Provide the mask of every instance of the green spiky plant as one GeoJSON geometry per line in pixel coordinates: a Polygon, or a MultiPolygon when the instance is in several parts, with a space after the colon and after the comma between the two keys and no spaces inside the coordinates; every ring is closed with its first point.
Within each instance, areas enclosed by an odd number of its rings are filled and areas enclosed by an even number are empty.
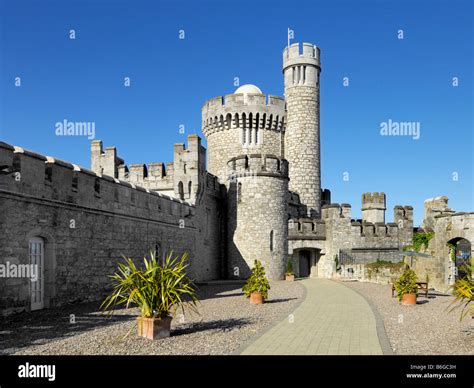
{"type": "Polygon", "coordinates": [[[291,258],[289,260],[288,258],[286,273],[284,274],[289,275],[294,275],[293,264],[293,262],[291,258]]]}
{"type": "Polygon", "coordinates": [[[106,310],[112,314],[117,305],[125,305],[127,309],[132,303],[140,309],[141,318],[157,318],[162,319],[168,316],[175,316],[177,309],[181,308],[184,315],[185,307],[197,313],[197,306],[198,300],[195,288],[193,283],[186,273],[188,255],[185,253],[180,256],[173,257],[173,253],[169,252],[161,264],[152,251],[150,259],[144,258],[144,268],[137,268],[135,264],[131,258],[123,257],[125,262],[118,265],[118,272],[111,276],[113,285],[112,293],[107,297],[101,305],[101,309],[106,310]]]}
{"type": "Polygon", "coordinates": [[[464,319],[468,314],[474,317],[474,281],[472,277],[472,274],[474,270],[474,266],[472,263],[471,266],[466,265],[463,269],[465,273],[465,276],[456,280],[453,286],[452,286],[455,299],[452,303],[453,306],[450,311],[452,311],[457,308],[461,308],[460,320],[464,319]]]}
{"type": "Polygon", "coordinates": [[[401,275],[395,282],[395,287],[397,294],[397,296],[399,303],[402,299],[404,294],[408,294],[413,293],[418,295],[417,277],[415,272],[406,264],[404,270],[401,275]]]}
{"type": "Polygon", "coordinates": [[[248,299],[252,293],[260,293],[264,299],[268,299],[268,290],[270,290],[270,285],[268,280],[265,274],[265,270],[260,261],[255,260],[254,265],[252,272],[242,290],[248,299]]]}

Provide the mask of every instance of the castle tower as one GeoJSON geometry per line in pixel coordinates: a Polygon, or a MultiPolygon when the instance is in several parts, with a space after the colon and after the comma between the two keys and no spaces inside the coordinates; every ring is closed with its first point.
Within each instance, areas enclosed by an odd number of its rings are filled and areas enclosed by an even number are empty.
{"type": "Polygon", "coordinates": [[[219,178],[221,182],[227,181],[227,161],[231,158],[242,155],[261,154],[271,154],[281,158],[283,153],[285,124],[285,102],[283,98],[264,94],[256,85],[241,85],[233,94],[213,98],[205,102],[202,108],[202,130],[207,139],[208,151],[208,171],[219,178]]]}
{"type": "Polygon", "coordinates": [[[320,48],[308,43],[302,43],[302,53],[300,53],[300,45],[297,43],[283,49],[283,67],[287,120],[285,136],[285,157],[289,163],[289,189],[299,194],[302,203],[307,205],[309,215],[320,218],[321,208],[320,144],[319,92],[320,62],[320,48]]]}
{"type": "Polygon", "coordinates": [[[228,163],[229,176],[226,183],[228,188],[227,203],[227,217],[228,221],[227,236],[227,262],[228,278],[248,278],[255,259],[261,261],[270,279],[279,280],[283,279],[286,268],[288,248],[288,161],[271,155],[253,154],[249,156],[244,155],[231,159],[228,163]]]}
{"type": "Polygon", "coordinates": [[[385,193],[381,192],[376,192],[372,193],[368,192],[362,194],[362,220],[366,222],[375,223],[385,223],[386,198],[385,193]]]}

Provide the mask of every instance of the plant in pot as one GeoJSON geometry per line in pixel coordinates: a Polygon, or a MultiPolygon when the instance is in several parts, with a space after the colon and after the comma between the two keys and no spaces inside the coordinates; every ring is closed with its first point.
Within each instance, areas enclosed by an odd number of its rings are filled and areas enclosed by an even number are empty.
{"type": "Polygon", "coordinates": [[[472,274],[474,269],[474,265],[470,266],[466,265],[463,269],[463,271],[466,275],[456,280],[453,286],[452,285],[454,298],[456,299],[451,303],[455,305],[451,310],[461,307],[460,320],[464,319],[468,314],[474,319],[474,280],[472,274]]]}
{"type": "Polygon", "coordinates": [[[292,259],[290,258],[287,263],[287,267],[285,275],[285,280],[288,281],[294,281],[294,277],[293,264],[292,259]]]}
{"type": "Polygon", "coordinates": [[[131,258],[124,257],[125,263],[119,263],[118,272],[111,276],[113,284],[112,292],[102,303],[101,308],[112,314],[117,305],[124,305],[127,309],[132,303],[140,309],[140,315],[137,320],[138,335],[153,340],[170,336],[171,321],[180,307],[184,315],[185,307],[197,313],[197,306],[198,300],[195,288],[190,278],[186,275],[187,261],[187,253],[173,257],[173,253],[169,252],[161,263],[156,259],[155,254],[151,253],[150,260],[144,259],[144,267],[138,269],[131,258]]]}
{"type": "Polygon", "coordinates": [[[398,301],[405,305],[416,305],[416,301],[418,293],[417,277],[414,271],[407,265],[406,265],[401,275],[395,282],[395,288],[397,293],[398,301]]]}
{"type": "Polygon", "coordinates": [[[251,275],[248,279],[242,290],[248,299],[250,297],[250,304],[262,304],[264,300],[268,298],[268,290],[270,289],[270,285],[265,275],[265,270],[260,261],[255,260],[251,275]]]}

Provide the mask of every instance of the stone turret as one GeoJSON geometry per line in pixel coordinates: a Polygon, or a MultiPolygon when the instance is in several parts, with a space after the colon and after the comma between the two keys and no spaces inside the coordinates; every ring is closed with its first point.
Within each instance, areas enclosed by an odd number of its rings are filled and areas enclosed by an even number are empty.
{"type": "Polygon", "coordinates": [[[227,179],[226,172],[228,159],[234,157],[259,153],[276,155],[282,158],[284,143],[285,119],[285,102],[283,98],[263,94],[259,88],[253,85],[243,85],[236,90],[234,94],[216,97],[205,102],[202,108],[202,130],[207,139],[208,149],[208,171],[212,174],[217,176],[223,182],[227,179]]]}
{"type": "Polygon", "coordinates": [[[255,260],[261,260],[270,279],[283,280],[286,267],[288,248],[288,162],[275,155],[252,154],[239,156],[228,161],[228,178],[226,184],[228,188],[227,205],[228,230],[227,231],[228,269],[230,278],[244,278],[248,277],[255,260]]]}
{"type": "Polygon", "coordinates": [[[371,193],[367,192],[362,194],[362,219],[364,222],[377,223],[385,223],[386,198],[385,193],[381,192],[375,192],[371,193]]]}
{"type": "Polygon", "coordinates": [[[302,203],[307,205],[309,216],[320,218],[321,213],[321,185],[320,162],[320,117],[319,100],[320,88],[319,84],[321,67],[320,62],[320,49],[312,44],[305,43],[301,46],[297,43],[283,49],[283,67],[286,107],[287,107],[287,126],[285,134],[285,157],[289,163],[290,190],[299,194],[302,203]]]}
{"type": "Polygon", "coordinates": [[[118,157],[116,147],[107,147],[103,152],[103,145],[101,140],[93,140],[91,143],[91,168],[95,173],[100,175],[104,174],[118,179],[118,170],[120,165],[123,165],[124,161],[118,157]]]}

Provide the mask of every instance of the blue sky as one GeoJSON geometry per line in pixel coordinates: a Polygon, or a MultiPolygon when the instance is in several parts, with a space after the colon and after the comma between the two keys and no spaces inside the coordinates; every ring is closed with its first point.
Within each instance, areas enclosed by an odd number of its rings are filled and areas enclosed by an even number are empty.
{"type": "Polygon", "coordinates": [[[184,141],[187,134],[201,133],[201,106],[206,99],[234,92],[234,77],[239,77],[241,84],[256,83],[265,94],[282,95],[281,52],[287,42],[287,28],[294,29],[295,42],[312,42],[320,47],[322,64],[321,89],[322,185],[331,189],[333,202],[352,203],[354,217],[360,217],[360,194],[365,191],[384,191],[387,195],[387,220],[393,220],[393,206],[398,204],[415,206],[415,223],[421,222],[424,198],[448,194],[452,209],[473,211],[473,9],[470,1],[313,1],[301,2],[279,1],[112,1],[104,0],[50,1],[0,0],[0,137],[2,141],[89,167],[89,140],[85,137],[55,136],[55,123],[63,120],[96,122],[96,138],[103,140],[105,146],[115,145],[127,163],[172,161],[172,144],[184,141]],[[420,140],[407,136],[380,136],[380,123],[390,120],[400,122],[420,122],[420,140]],[[131,87],[123,87],[124,77],[130,77],[131,87]],[[70,29],[75,30],[76,39],[69,39],[70,29]],[[15,77],[21,77],[21,87],[15,86],[15,77]],[[459,86],[453,87],[453,77],[459,77],[459,86]],[[185,136],[179,133],[179,125],[185,125],[185,136]],[[179,30],[184,30],[186,39],[179,39],[179,30]],[[349,86],[343,86],[343,77],[349,77],[349,86]],[[398,39],[398,30],[403,30],[404,39],[398,39]],[[350,180],[343,180],[346,171],[350,180]]]}

